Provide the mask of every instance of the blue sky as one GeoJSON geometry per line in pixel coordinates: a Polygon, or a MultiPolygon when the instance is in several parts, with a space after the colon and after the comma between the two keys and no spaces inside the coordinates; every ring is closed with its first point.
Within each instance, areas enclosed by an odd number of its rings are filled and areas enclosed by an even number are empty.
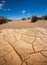
{"type": "Polygon", "coordinates": [[[42,16],[43,15],[47,15],[47,0],[0,0],[0,16],[4,16],[8,18],[17,19],[18,18],[29,17],[33,15],[42,16]]]}

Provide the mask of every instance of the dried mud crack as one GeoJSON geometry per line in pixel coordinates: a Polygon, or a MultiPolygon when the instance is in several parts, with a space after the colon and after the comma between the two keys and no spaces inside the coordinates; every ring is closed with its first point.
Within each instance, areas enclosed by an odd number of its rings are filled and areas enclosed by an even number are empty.
{"type": "Polygon", "coordinates": [[[47,65],[47,29],[41,28],[30,28],[28,29],[8,29],[0,30],[1,31],[0,36],[0,65],[47,65]]]}

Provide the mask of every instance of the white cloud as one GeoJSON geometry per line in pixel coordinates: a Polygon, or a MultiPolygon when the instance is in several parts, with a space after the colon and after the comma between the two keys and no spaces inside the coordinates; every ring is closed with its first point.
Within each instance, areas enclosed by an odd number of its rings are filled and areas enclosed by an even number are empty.
{"type": "Polygon", "coordinates": [[[12,9],[7,9],[9,11],[12,9]]]}
{"type": "Polygon", "coordinates": [[[30,15],[30,13],[26,14],[29,15],[30,15]]]}
{"type": "Polygon", "coordinates": [[[0,3],[0,11],[3,7],[5,2],[4,0],[0,1],[3,3],[0,3]]]}
{"type": "Polygon", "coordinates": [[[3,11],[10,11],[12,9],[3,9],[3,11]]]}
{"type": "Polygon", "coordinates": [[[25,13],[27,11],[23,10],[22,13],[25,13]]]}
{"type": "Polygon", "coordinates": [[[2,9],[4,4],[0,3],[0,9],[2,9]]]}
{"type": "Polygon", "coordinates": [[[7,2],[3,0],[2,3],[6,3],[7,2]]]}

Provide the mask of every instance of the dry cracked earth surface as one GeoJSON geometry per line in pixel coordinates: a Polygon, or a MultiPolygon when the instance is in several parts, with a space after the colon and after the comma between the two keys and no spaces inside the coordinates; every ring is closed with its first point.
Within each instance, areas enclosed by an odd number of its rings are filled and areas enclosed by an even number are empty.
{"type": "Polygon", "coordinates": [[[47,65],[47,29],[45,28],[46,29],[42,28],[31,28],[29,29],[8,29],[0,30],[0,65],[47,65]]]}

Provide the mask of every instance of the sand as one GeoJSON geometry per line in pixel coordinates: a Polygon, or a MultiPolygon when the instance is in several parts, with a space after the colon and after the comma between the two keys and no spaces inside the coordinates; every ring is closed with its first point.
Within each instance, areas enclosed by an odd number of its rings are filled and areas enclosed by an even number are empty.
{"type": "Polygon", "coordinates": [[[47,20],[38,20],[37,22],[33,23],[31,23],[31,20],[12,20],[12,21],[5,24],[0,25],[0,29],[9,29],[7,28],[12,29],[10,28],[14,29],[18,29],[27,28],[40,27],[47,28],[47,20]]]}
{"type": "Polygon", "coordinates": [[[24,21],[20,20],[14,20],[5,24],[0,25],[0,65],[47,65],[47,21],[43,20],[38,20],[38,21],[34,23],[30,23],[30,20],[22,20],[24,21]]]}
{"type": "Polygon", "coordinates": [[[29,29],[8,29],[0,30],[0,65],[47,65],[47,29],[43,28],[31,28],[29,29]]]}

